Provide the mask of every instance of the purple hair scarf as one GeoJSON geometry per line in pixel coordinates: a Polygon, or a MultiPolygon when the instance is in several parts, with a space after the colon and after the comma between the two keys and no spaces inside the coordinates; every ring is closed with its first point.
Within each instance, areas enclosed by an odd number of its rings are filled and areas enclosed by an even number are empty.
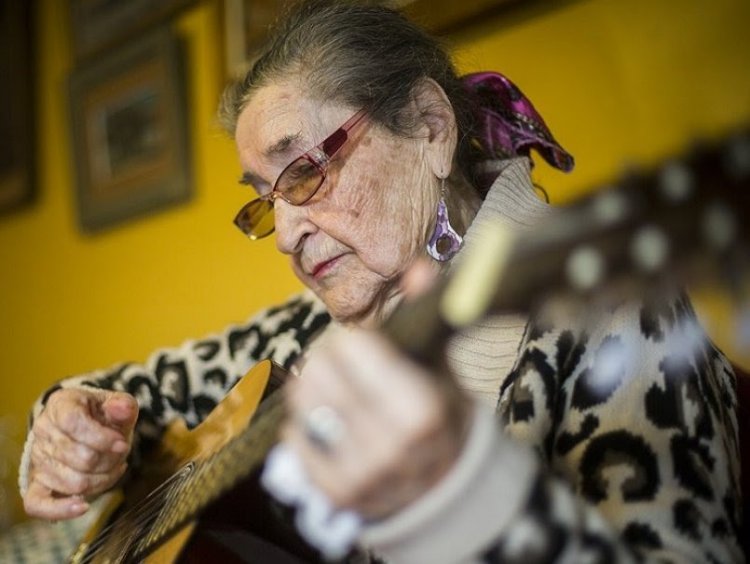
{"type": "Polygon", "coordinates": [[[478,72],[464,75],[461,79],[466,89],[474,100],[473,109],[478,125],[479,134],[477,139],[489,158],[509,158],[522,155],[529,156],[530,150],[534,149],[552,166],[568,173],[574,166],[574,158],[557,143],[543,119],[531,102],[511,80],[496,72],[478,72]]]}

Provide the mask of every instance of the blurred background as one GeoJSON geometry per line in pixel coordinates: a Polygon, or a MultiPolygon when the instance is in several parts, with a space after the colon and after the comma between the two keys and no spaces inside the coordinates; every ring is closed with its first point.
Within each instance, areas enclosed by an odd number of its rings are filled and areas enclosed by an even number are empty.
{"type": "MultiPolygon", "coordinates": [[[[272,240],[249,243],[231,224],[235,213],[251,196],[236,184],[240,174],[233,144],[217,126],[214,117],[220,92],[231,75],[241,70],[281,3],[267,0],[3,0],[2,17],[0,206],[0,530],[23,518],[15,483],[28,410],[35,398],[58,379],[125,360],[143,361],[153,349],[220,330],[301,288],[272,240]]],[[[567,176],[540,164],[535,169],[536,181],[546,188],[553,203],[564,203],[612,182],[629,166],[654,164],[689,147],[697,139],[716,139],[750,120],[750,3],[746,0],[476,0],[457,2],[420,0],[403,3],[408,13],[445,37],[461,71],[496,69],[510,76],[535,103],[560,143],[577,157],[576,171],[567,176]]],[[[737,364],[750,368],[750,353],[737,345],[735,303],[720,291],[695,288],[692,292],[709,332],[737,364]]]]}

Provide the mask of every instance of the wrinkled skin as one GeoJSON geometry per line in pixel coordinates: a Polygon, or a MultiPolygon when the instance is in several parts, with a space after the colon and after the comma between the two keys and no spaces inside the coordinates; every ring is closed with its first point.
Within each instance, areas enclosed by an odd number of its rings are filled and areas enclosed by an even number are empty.
{"type": "MultiPolygon", "coordinates": [[[[327,179],[312,199],[302,206],[293,206],[278,198],[275,203],[276,244],[280,251],[289,256],[295,275],[324,301],[335,319],[360,326],[377,326],[398,302],[398,282],[405,269],[423,254],[439,196],[439,184],[433,168],[442,168],[444,176],[450,169],[448,150],[424,127],[411,138],[398,137],[373,123],[367,122],[359,128],[330,164],[327,179]],[[327,265],[321,271],[316,270],[322,263],[327,265]]],[[[253,179],[253,186],[259,194],[269,193],[277,177],[289,162],[320,142],[353,115],[357,109],[318,102],[303,95],[306,90],[295,83],[271,84],[257,91],[239,117],[235,137],[243,173],[253,179]]]]}
{"type": "Polygon", "coordinates": [[[52,394],[45,408],[34,423],[29,485],[24,497],[24,505],[28,515],[53,520],[73,518],[85,513],[88,508],[86,499],[97,495],[112,487],[126,471],[126,460],[131,447],[133,430],[137,417],[138,407],[134,397],[124,393],[95,390],[63,389],[52,394]]]}
{"type": "MultiPolygon", "coordinates": [[[[370,331],[351,330],[314,349],[298,380],[286,386],[290,416],[283,430],[284,440],[299,454],[312,480],[337,506],[354,509],[370,519],[391,515],[422,496],[449,471],[459,454],[468,420],[468,404],[454,386],[436,385],[434,377],[400,355],[381,338],[370,331]],[[310,411],[321,404],[334,409],[345,423],[345,434],[332,450],[321,449],[306,437],[302,422],[310,411]]],[[[403,277],[418,258],[425,256],[425,244],[432,229],[439,195],[436,179],[448,175],[455,146],[455,121],[441,89],[430,82],[416,94],[414,103],[423,120],[416,134],[405,139],[373,125],[359,131],[332,162],[327,180],[307,205],[292,206],[277,198],[275,210],[278,249],[289,256],[297,276],[325,302],[333,317],[351,327],[376,327],[401,300],[403,277]],[[319,271],[315,267],[333,258],[332,264],[319,271]]],[[[236,138],[242,168],[254,178],[257,192],[267,193],[285,164],[319,142],[347,120],[357,109],[319,103],[304,96],[305,89],[280,84],[267,86],[256,92],[239,117],[236,138]],[[294,140],[277,153],[267,148],[281,146],[280,139],[294,140]]]]}

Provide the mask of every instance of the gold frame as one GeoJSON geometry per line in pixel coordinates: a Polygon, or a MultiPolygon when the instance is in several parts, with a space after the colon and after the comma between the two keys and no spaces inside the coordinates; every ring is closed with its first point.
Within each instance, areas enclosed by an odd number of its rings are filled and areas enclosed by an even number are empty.
{"type": "Polygon", "coordinates": [[[188,199],[192,192],[182,49],[178,37],[168,28],[163,28],[122,49],[110,52],[75,72],[70,80],[70,104],[76,176],[76,190],[80,224],[84,231],[95,231],[188,199]]]}

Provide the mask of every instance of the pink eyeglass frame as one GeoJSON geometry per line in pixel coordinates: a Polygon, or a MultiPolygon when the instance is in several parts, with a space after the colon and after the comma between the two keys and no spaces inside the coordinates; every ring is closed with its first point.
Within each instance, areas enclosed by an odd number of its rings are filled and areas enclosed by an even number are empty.
{"type": "MultiPolygon", "coordinates": [[[[274,201],[279,198],[291,205],[299,206],[309,201],[317,192],[325,181],[327,174],[327,168],[333,158],[349,139],[349,135],[355,126],[360,123],[367,114],[366,110],[363,108],[350,117],[347,121],[319,144],[293,160],[282,170],[277,179],[271,192],[252,200],[242,207],[235,218],[234,222],[240,230],[252,239],[262,238],[272,233],[274,229],[265,234],[255,235],[249,230],[242,227],[241,217],[250,209],[257,206],[264,201],[272,206],[274,201]],[[302,159],[312,164],[320,174],[320,181],[314,189],[303,199],[299,201],[293,201],[282,191],[278,187],[286,172],[302,159]]],[[[273,213],[272,207],[265,213],[273,213]]]]}

